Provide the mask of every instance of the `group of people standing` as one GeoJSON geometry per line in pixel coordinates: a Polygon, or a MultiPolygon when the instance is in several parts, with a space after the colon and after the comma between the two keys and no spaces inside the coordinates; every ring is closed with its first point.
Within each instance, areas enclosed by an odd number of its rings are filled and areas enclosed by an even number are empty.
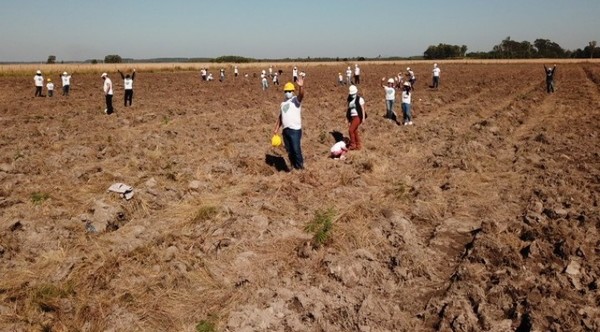
{"type": "MultiPolygon", "coordinates": [[[[44,83],[44,78],[42,74],[41,70],[37,70],[34,79],[34,83],[36,88],[34,96],[37,97],[44,97],[43,91],[44,83]]],[[[70,86],[71,76],[67,72],[63,72],[60,76],[62,83],[62,96],[68,96],[70,91],[70,86]]],[[[47,94],[48,97],[53,97],[54,93],[54,84],[49,77],[46,84],[47,94]]]]}

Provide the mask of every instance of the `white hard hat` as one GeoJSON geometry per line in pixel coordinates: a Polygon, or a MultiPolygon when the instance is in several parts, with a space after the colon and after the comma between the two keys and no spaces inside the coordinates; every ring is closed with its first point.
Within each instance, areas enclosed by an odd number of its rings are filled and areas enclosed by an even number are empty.
{"type": "Polygon", "coordinates": [[[102,73],[101,77],[103,77],[101,78],[107,77],[107,73],[102,73]]]}
{"type": "Polygon", "coordinates": [[[439,65],[436,63],[434,63],[434,67],[437,67],[439,65]]]}
{"type": "Polygon", "coordinates": [[[404,82],[404,84],[402,85],[410,87],[412,85],[408,82],[404,82]]]}
{"type": "Polygon", "coordinates": [[[66,71],[62,73],[64,74],[62,75],[66,75],[64,76],[68,75],[66,71]]]}
{"type": "Polygon", "coordinates": [[[407,67],[407,71],[410,71],[411,70],[410,67],[407,67]]]}
{"type": "Polygon", "coordinates": [[[41,74],[42,73],[41,70],[37,70],[36,74],[41,74]]]}
{"type": "Polygon", "coordinates": [[[394,83],[395,82],[393,78],[389,78],[387,82],[390,83],[394,83]]]}
{"type": "Polygon", "coordinates": [[[357,87],[355,85],[351,85],[349,88],[349,94],[353,95],[357,93],[358,91],[357,87]]]}

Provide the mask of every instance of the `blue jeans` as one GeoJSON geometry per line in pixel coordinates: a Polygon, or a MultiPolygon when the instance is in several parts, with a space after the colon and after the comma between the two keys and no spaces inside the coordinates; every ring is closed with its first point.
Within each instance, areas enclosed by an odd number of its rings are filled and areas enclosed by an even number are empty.
{"type": "Polygon", "coordinates": [[[411,108],[411,104],[403,103],[402,104],[403,117],[404,123],[411,121],[412,121],[411,108]]]}
{"type": "Polygon", "coordinates": [[[393,110],[395,100],[386,100],[386,118],[395,120],[396,118],[396,116],[393,110]]]}
{"type": "Polygon", "coordinates": [[[302,129],[296,130],[288,128],[284,128],[282,134],[285,147],[288,153],[289,158],[293,168],[298,169],[303,169],[303,159],[301,147],[302,129]]]}

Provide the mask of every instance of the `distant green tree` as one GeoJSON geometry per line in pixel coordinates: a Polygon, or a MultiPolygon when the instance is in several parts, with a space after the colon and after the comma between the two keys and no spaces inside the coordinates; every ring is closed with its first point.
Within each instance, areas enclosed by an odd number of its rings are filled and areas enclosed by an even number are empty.
{"type": "Polygon", "coordinates": [[[537,57],[544,58],[560,58],[565,57],[566,51],[558,44],[547,39],[536,39],[533,44],[537,52],[537,57]]]}
{"type": "Polygon", "coordinates": [[[428,47],[426,51],[423,54],[424,58],[429,60],[434,59],[443,59],[464,57],[467,49],[466,45],[461,46],[455,45],[450,45],[441,43],[436,46],[432,45],[428,47]]]}
{"type": "Polygon", "coordinates": [[[117,55],[106,55],[104,61],[106,63],[122,63],[122,59],[121,56],[117,55]]]}
{"type": "Polygon", "coordinates": [[[97,64],[98,62],[98,60],[94,59],[92,59],[91,64],[97,64]]]}
{"type": "Polygon", "coordinates": [[[56,63],[56,56],[54,55],[49,55],[47,61],[48,64],[52,64],[56,63]]]}
{"type": "Polygon", "coordinates": [[[255,59],[251,58],[248,58],[240,56],[230,55],[226,55],[228,56],[221,56],[211,60],[211,62],[222,63],[244,63],[255,62],[255,59]]]}

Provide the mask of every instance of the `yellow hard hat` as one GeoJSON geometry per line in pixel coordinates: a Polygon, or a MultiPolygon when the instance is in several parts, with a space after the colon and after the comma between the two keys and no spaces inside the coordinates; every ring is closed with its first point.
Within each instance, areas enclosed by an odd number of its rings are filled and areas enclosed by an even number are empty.
{"type": "Polygon", "coordinates": [[[281,145],[282,144],[282,140],[280,135],[276,134],[272,136],[271,143],[273,147],[277,147],[281,145]]]}
{"type": "Polygon", "coordinates": [[[284,91],[295,91],[295,87],[293,83],[289,82],[284,85],[284,91]]]}

